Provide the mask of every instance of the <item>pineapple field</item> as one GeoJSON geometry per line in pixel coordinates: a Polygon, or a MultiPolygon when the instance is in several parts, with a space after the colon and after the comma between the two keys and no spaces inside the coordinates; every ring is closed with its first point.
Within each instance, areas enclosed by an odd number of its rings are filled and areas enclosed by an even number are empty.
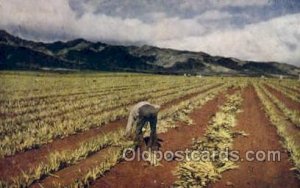
{"type": "MultiPolygon", "coordinates": [[[[158,75],[135,73],[98,73],[94,72],[66,73],[2,71],[0,75],[1,86],[0,91],[0,187],[174,187],[246,187],[300,187],[300,81],[291,79],[236,77],[209,77],[174,75],[158,75]],[[130,108],[141,100],[160,105],[157,127],[159,150],[148,152],[145,160],[139,160],[143,151],[148,151],[146,146],[136,149],[134,140],[123,137],[130,108]],[[126,160],[125,150],[136,154],[132,160],[126,160]],[[168,156],[159,159],[158,151],[168,156]],[[271,160],[276,156],[278,160],[271,160]]],[[[149,125],[144,130],[145,142],[149,134],[149,125]]]]}

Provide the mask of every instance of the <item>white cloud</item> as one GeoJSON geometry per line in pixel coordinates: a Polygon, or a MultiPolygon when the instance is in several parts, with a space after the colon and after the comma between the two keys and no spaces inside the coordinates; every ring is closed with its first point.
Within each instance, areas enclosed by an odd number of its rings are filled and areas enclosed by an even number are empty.
{"type": "MultiPolygon", "coordinates": [[[[21,27],[30,33],[35,33],[30,37],[44,40],[48,40],[50,36],[63,35],[70,38],[77,37],[82,37],[89,40],[112,41],[123,43],[135,43],[155,45],[163,47],[196,51],[202,51],[217,55],[229,56],[251,60],[288,62],[300,66],[300,30],[299,26],[300,14],[289,15],[280,17],[263,22],[247,25],[242,28],[233,27],[230,23],[232,16],[229,12],[223,12],[219,10],[209,10],[191,18],[170,17],[163,12],[144,12],[151,18],[151,22],[145,22],[137,18],[125,18],[100,14],[94,14],[94,9],[85,6],[85,13],[78,17],[65,0],[46,1],[30,0],[12,0],[8,1],[0,0],[0,29],[6,29],[21,35],[25,33],[17,33],[15,28],[21,27]],[[212,21],[219,21],[215,23],[212,21]]],[[[239,1],[239,6],[258,5],[264,5],[265,1],[245,1],[239,1]]],[[[214,3],[218,2],[218,6],[224,6],[230,1],[213,1],[214,3]]]]}
{"type": "Polygon", "coordinates": [[[44,33],[69,32],[74,32],[74,27],[76,24],[75,15],[73,11],[69,7],[66,1],[61,0],[53,1],[42,1],[28,0],[24,1],[16,0],[4,1],[6,0],[0,0],[0,28],[6,29],[12,27],[21,27],[27,30],[32,31],[36,31],[40,33],[44,33]]]}
{"type": "Polygon", "coordinates": [[[190,37],[188,36],[180,40],[172,40],[160,41],[154,44],[165,47],[173,47],[177,46],[178,49],[187,49],[197,51],[204,51],[216,55],[221,55],[241,58],[242,59],[262,61],[272,61],[289,62],[294,64],[300,66],[300,14],[295,14],[277,18],[264,22],[249,25],[241,29],[235,29],[220,31],[216,31],[204,36],[196,36],[190,37]]]}

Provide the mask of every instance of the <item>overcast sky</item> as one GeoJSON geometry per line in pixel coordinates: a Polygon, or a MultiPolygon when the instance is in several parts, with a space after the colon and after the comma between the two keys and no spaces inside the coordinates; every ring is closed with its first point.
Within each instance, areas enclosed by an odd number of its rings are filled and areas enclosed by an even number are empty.
{"type": "Polygon", "coordinates": [[[0,29],[4,29],[13,34],[30,40],[45,41],[68,40],[78,38],[83,38],[93,41],[99,41],[117,44],[151,45],[176,49],[207,52],[213,55],[230,56],[248,60],[265,61],[275,61],[284,62],[300,66],[300,0],[68,0],[0,0],[0,29]]]}

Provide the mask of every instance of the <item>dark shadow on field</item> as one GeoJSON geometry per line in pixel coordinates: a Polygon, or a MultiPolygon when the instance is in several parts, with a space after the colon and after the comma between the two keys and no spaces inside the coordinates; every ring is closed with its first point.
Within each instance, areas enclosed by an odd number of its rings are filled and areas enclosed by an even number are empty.
{"type": "MultiPolygon", "coordinates": [[[[146,146],[147,146],[150,139],[150,138],[151,137],[148,136],[144,137],[144,142],[146,146]]],[[[157,143],[158,141],[157,146],[158,144],[158,151],[161,146],[161,142],[163,142],[163,140],[159,138],[157,138],[157,143]]]]}

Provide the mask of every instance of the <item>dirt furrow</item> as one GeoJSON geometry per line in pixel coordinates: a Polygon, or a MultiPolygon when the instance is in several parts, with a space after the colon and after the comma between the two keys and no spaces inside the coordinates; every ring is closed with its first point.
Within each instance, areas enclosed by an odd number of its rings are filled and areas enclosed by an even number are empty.
{"type": "MultiPolygon", "coordinates": [[[[47,157],[52,153],[56,151],[73,150],[77,148],[84,141],[86,141],[102,134],[106,134],[110,132],[116,131],[122,128],[126,125],[126,118],[122,118],[113,122],[111,122],[103,126],[90,129],[86,131],[82,132],[60,139],[56,139],[49,143],[41,146],[40,148],[28,150],[28,151],[18,153],[15,155],[6,157],[0,160],[0,174],[1,180],[5,180],[8,181],[12,177],[19,175],[23,171],[36,168],[41,162],[47,162],[47,157]]],[[[162,109],[165,109],[184,100],[191,98],[201,93],[203,93],[221,85],[217,85],[204,90],[186,95],[173,100],[162,105],[162,109]]]]}
{"type": "Polygon", "coordinates": [[[266,116],[259,99],[253,87],[248,87],[243,93],[242,112],[237,115],[237,126],[234,128],[239,131],[244,131],[250,135],[246,137],[239,137],[234,140],[234,150],[240,151],[240,157],[244,159],[238,162],[239,168],[234,170],[227,171],[222,175],[222,179],[214,184],[212,184],[208,187],[218,188],[225,187],[260,187],[264,188],[269,187],[275,188],[290,187],[300,187],[300,183],[290,169],[293,167],[288,158],[288,153],[280,144],[281,139],[277,134],[276,129],[270,122],[266,116]],[[264,152],[273,151],[280,151],[280,162],[276,161],[266,161],[268,160],[261,161],[255,160],[251,162],[245,159],[246,153],[248,151],[266,151],[264,152]]]}
{"type": "Polygon", "coordinates": [[[277,98],[285,104],[287,108],[294,110],[296,110],[300,111],[300,103],[294,101],[286,96],[282,93],[265,84],[266,89],[270,92],[277,98]]]}
{"type": "Polygon", "coordinates": [[[298,89],[292,88],[287,86],[281,85],[282,86],[288,90],[289,90],[298,94],[300,94],[300,90],[298,89]]]}
{"type": "MultiPolygon", "coordinates": [[[[92,187],[119,187],[120,185],[123,187],[169,187],[175,182],[176,178],[173,174],[178,162],[174,160],[169,162],[164,160],[161,162],[161,166],[156,167],[150,166],[147,162],[135,160],[130,162],[122,162],[105,174],[105,176],[93,182],[92,187]]],[[[183,151],[191,146],[192,142],[192,139],[203,135],[210,119],[218,111],[218,107],[222,105],[225,101],[224,92],[212,100],[208,102],[200,108],[193,111],[190,115],[191,119],[193,119],[194,123],[192,126],[182,125],[174,129],[170,129],[168,132],[160,134],[159,137],[162,140],[161,145],[161,151],[183,151]]],[[[235,91],[232,90],[228,93],[232,93],[235,91]]]]}

